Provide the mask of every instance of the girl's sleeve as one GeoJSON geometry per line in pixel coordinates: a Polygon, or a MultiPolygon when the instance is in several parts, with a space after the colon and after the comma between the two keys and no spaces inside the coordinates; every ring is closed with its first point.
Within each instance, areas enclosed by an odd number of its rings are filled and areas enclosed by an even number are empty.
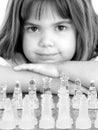
{"type": "Polygon", "coordinates": [[[10,68],[10,65],[4,58],[0,57],[0,65],[3,66],[9,66],[10,68]]]}

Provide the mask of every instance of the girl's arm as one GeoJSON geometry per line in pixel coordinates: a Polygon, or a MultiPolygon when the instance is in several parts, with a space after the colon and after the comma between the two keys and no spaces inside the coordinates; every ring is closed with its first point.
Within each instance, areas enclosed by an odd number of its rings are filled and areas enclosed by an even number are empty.
{"type": "Polygon", "coordinates": [[[70,81],[74,82],[75,80],[75,79],[79,78],[81,80],[82,84],[85,88],[89,88],[90,82],[92,80],[94,80],[96,85],[97,90],[98,88],[98,62],[96,61],[69,61],[64,63],[58,64],[24,64],[16,67],[15,69],[19,71],[20,70],[27,70],[38,73],[53,77],[59,77],[59,76],[62,72],[69,76],[70,80],[70,81]]]}
{"type": "Polygon", "coordinates": [[[98,91],[98,62],[96,61],[68,61],[68,62],[58,65],[57,70],[58,68],[59,73],[63,71],[64,72],[68,75],[69,75],[70,79],[73,81],[75,81],[75,79],[79,78],[84,86],[88,88],[89,88],[90,84],[90,81],[93,80],[95,81],[95,84],[98,91]]]}
{"type": "Polygon", "coordinates": [[[96,83],[95,77],[97,76],[95,76],[97,71],[95,69],[92,74],[91,72],[95,65],[96,63],[96,67],[95,67],[97,70],[98,63],[93,61],[92,62],[90,61],[86,62],[88,61],[83,62],[85,61],[69,61],[71,62],[67,62],[59,64],[24,64],[17,66],[14,68],[16,71],[25,70],[30,71],[48,76],[51,76],[53,78],[60,78],[60,74],[63,72],[64,73],[68,76],[69,76],[70,82],[70,86],[73,87],[74,87],[75,83],[74,85],[74,82],[77,78],[81,80],[82,84],[83,93],[84,91],[86,94],[89,87],[90,83],[91,80],[95,80],[96,83]]]}
{"type": "MultiPolygon", "coordinates": [[[[8,88],[7,86],[7,92],[9,93],[13,92],[16,81],[19,80],[21,84],[22,90],[23,92],[27,92],[28,86],[28,82],[29,84],[30,79],[34,78],[37,86],[37,90],[41,91],[41,93],[43,89],[42,88],[42,78],[46,76],[45,75],[32,72],[24,70],[22,71],[16,71],[14,70],[10,67],[8,67],[0,66],[0,84],[7,84],[8,88]]],[[[53,78],[52,83],[52,89],[51,89],[53,93],[57,93],[57,91],[59,88],[60,82],[59,78],[53,78]]]]}

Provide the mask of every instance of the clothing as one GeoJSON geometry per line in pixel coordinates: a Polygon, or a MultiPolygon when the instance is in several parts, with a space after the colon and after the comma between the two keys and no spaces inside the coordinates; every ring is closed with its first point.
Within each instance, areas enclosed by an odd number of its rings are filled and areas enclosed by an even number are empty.
{"type": "MultiPolygon", "coordinates": [[[[11,67],[11,65],[8,61],[1,57],[0,58],[0,65],[4,66],[8,66],[11,67]]],[[[92,61],[98,61],[98,55],[97,57],[92,59],[92,61]]],[[[22,62],[21,63],[22,65],[22,62]]]]}

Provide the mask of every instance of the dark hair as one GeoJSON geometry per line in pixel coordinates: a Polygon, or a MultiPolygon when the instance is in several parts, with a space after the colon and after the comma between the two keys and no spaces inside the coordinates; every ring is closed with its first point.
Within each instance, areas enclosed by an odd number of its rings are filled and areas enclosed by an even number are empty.
{"type": "Polygon", "coordinates": [[[97,16],[94,11],[91,2],[91,0],[9,0],[9,3],[6,11],[7,13],[6,18],[5,16],[4,22],[1,29],[0,34],[0,55],[5,58],[10,59],[14,59],[15,53],[17,52],[21,52],[23,55],[22,46],[22,36],[24,21],[27,20],[30,14],[32,8],[34,8],[36,4],[36,13],[35,11],[36,17],[40,19],[41,15],[43,12],[45,2],[51,4],[51,6],[55,7],[59,15],[63,18],[70,18],[70,20],[72,20],[74,27],[75,25],[76,31],[76,37],[77,41],[76,48],[76,52],[72,60],[88,60],[92,57],[93,57],[96,46],[98,39],[98,20],[97,16]]]}

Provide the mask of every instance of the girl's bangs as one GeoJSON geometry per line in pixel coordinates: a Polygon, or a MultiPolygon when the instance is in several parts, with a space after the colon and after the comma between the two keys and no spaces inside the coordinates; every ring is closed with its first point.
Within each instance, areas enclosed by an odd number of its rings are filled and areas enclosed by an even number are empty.
{"type": "Polygon", "coordinates": [[[43,13],[47,13],[47,8],[50,7],[52,14],[54,11],[55,10],[58,14],[59,16],[63,18],[67,18],[71,19],[70,11],[69,8],[67,0],[61,1],[63,0],[24,0],[21,10],[21,17],[24,21],[28,19],[31,13],[34,13],[34,17],[37,19],[40,19],[43,14],[43,13]]]}

